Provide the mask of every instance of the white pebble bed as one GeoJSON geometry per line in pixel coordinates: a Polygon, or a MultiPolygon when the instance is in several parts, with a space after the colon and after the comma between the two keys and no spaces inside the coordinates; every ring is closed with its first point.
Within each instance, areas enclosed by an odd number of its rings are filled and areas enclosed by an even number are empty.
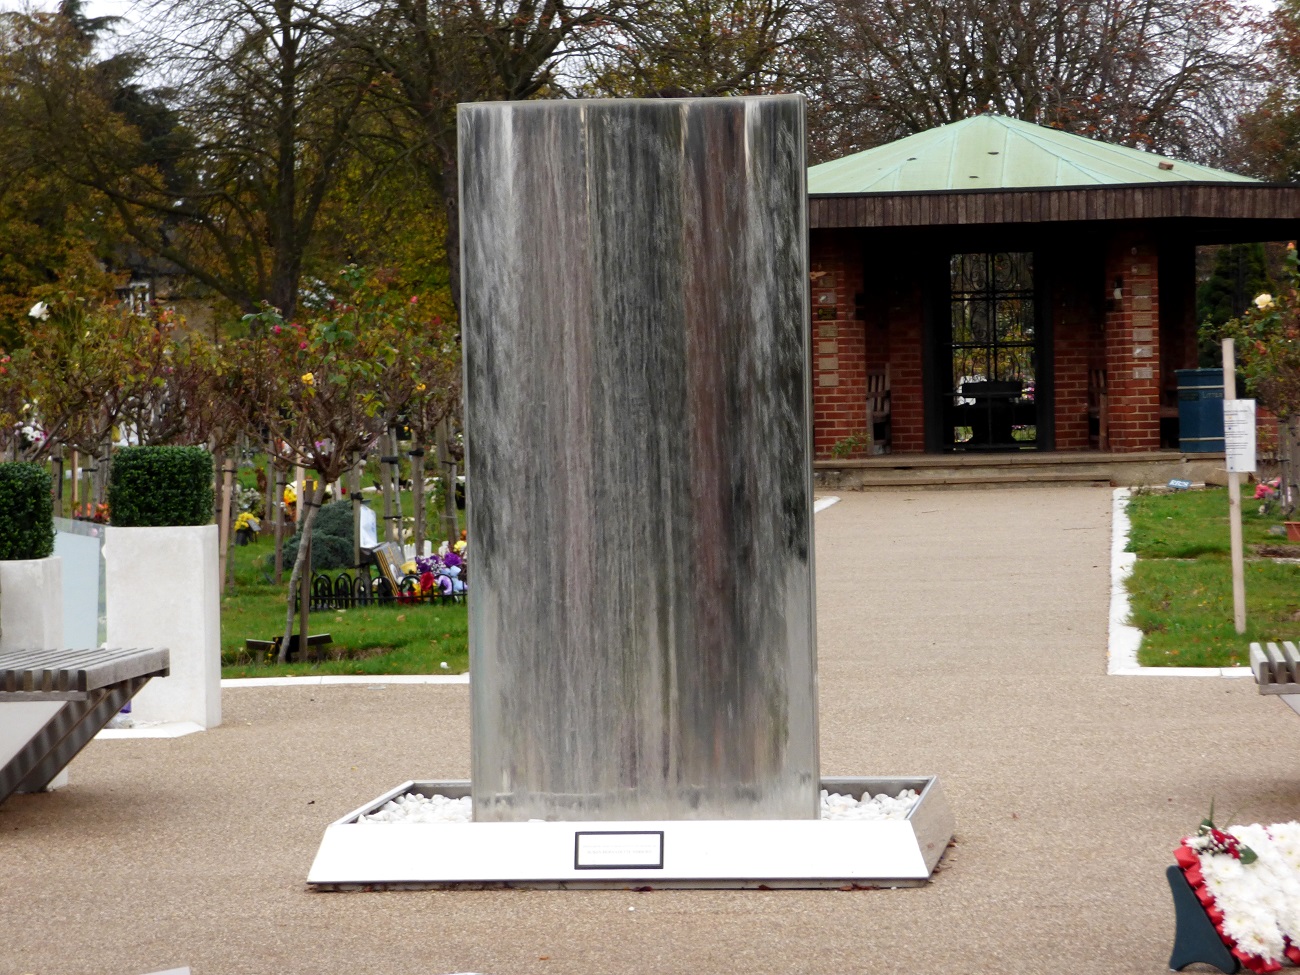
{"type": "MultiPolygon", "coordinates": [[[[436,794],[430,798],[416,793],[402,795],[388,802],[376,812],[361,816],[359,822],[382,823],[467,823],[472,821],[472,799],[468,797],[456,799],[436,794]]],[[[848,795],[828,794],[827,790],[821,790],[821,819],[826,820],[856,820],[861,821],[905,819],[918,800],[918,793],[913,790],[905,790],[896,797],[881,794],[859,800],[848,795]]]]}

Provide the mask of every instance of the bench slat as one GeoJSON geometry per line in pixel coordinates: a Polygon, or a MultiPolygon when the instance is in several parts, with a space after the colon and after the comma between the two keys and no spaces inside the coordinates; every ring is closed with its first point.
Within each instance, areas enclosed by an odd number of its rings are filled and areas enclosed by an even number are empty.
{"type": "Polygon", "coordinates": [[[1273,642],[1267,642],[1266,649],[1276,683],[1294,683],[1294,676],[1290,671],[1285,658],[1277,644],[1273,642]]]}

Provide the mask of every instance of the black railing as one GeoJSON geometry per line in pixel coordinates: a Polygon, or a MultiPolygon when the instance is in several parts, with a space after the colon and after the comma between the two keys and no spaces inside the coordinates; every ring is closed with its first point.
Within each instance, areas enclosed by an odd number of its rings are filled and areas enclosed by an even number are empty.
{"type": "MultiPolygon", "coordinates": [[[[332,577],[323,572],[313,572],[310,589],[310,610],[315,611],[349,609],[367,606],[405,604],[455,604],[463,601],[466,593],[444,594],[436,587],[426,592],[421,590],[418,579],[412,575],[403,576],[396,593],[387,578],[372,578],[367,575],[354,575],[344,572],[332,577]]],[[[295,612],[300,604],[300,598],[295,597],[295,612]]]]}

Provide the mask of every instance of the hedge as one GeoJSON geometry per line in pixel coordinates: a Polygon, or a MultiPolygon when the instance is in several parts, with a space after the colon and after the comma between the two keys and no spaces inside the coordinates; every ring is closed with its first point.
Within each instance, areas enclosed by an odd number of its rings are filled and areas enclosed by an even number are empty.
{"type": "Polygon", "coordinates": [[[53,552],[55,531],[54,533],[52,503],[52,479],[45,466],[33,463],[11,462],[0,464],[0,560],[8,561],[46,558],[53,552]]]}
{"type": "Polygon", "coordinates": [[[113,456],[110,473],[109,504],[111,523],[115,526],[134,527],[209,525],[214,515],[213,457],[202,447],[140,446],[123,448],[113,456]]]}

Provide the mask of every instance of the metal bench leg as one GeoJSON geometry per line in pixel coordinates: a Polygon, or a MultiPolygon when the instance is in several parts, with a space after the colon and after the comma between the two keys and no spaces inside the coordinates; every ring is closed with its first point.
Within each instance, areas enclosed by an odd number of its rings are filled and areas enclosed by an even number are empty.
{"type": "Polygon", "coordinates": [[[148,676],[128,679],[91,692],[85,701],[67,701],[32,738],[0,771],[0,803],[15,792],[37,792],[43,790],[108,722],[149,680],[148,676]]]}
{"type": "Polygon", "coordinates": [[[1169,866],[1166,871],[1175,907],[1176,925],[1175,940],[1168,967],[1177,972],[1194,963],[1204,963],[1215,967],[1228,975],[1232,975],[1240,970],[1239,961],[1224,944],[1189,884],[1178,866],[1169,866]]]}

